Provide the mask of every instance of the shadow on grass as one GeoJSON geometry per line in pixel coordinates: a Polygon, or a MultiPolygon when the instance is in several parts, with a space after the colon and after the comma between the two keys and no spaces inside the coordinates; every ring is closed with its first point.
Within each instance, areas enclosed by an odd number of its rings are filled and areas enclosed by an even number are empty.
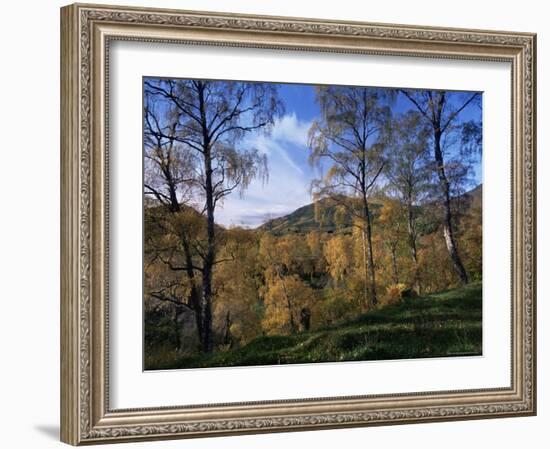
{"type": "Polygon", "coordinates": [[[365,314],[353,320],[315,331],[288,336],[262,336],[239,348],[230,351],[184,357],[169,352],[146,355],[146,370],[210,367],[268,365],[322,362],[424,358],[466,355],[481,355],[482,341],[482,300],[481,283],[474,283],[464,287],[416,298],[407,299],[398,304],[389,305],[365,314]]]}

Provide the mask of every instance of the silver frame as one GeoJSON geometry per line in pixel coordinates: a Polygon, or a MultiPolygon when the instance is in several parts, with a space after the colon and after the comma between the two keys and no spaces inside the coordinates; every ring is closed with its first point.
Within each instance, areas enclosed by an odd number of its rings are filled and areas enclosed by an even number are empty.
{"type": "Polygon", "coordinates": [[[61,9],[61,242],[61,440],[74,445],[97,443],[331,428],[515,416],[529,416],[536,414],[536,303],[536,236],[535,135],[536,35],[527,33],[457,29],[230,14],[75,4],[61,9]],[[114,40],[171,43],[195,43],[227,46],[308,51],[411,56],[425,58],[450,58],[510,62],[512,67],[512,298],[512,375],[510,388],[330,398],[318,398],[186,407],[165,407],[134,410],[113,410],[109,407],[108,360],[108,240],[107,235],[108,93],[107,89],[109,44],[114,40]]]}

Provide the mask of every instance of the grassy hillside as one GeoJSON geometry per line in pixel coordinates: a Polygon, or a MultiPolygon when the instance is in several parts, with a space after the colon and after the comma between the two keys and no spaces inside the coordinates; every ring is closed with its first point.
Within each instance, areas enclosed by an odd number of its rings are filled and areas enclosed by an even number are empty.
{"type": "Polygon", "coordinates": [[[255,339],[243,347],[229,351],[183,358],[170,353],[157,353],[146,357],[145,363],[148,370],[174,368],[265,365],[330,361],[379,360],[470,355],[481,355],[482,341],[482,296],[481,283],[473,283],[468,286],[422,297],[405,299],[399,304],[385,306],[364,315],[355,320],[312,332],[288,336],[264,336],[255,339]]]}
{"type": "Polygon", "coordinates": [[[351,224],[351,219],[344,218],[343,223],[337,224],[336,217],[336,207],[328,204],[327,200],[320,200],[317,204],[313,203],[300,207],[288,215],[270,220],[259,227],[259,229],[269,231],[276,235],[280,235],[288,233],[304,233],[316,230],[327,232],[333,232],[338,228],[348,228],[351,224]]]}

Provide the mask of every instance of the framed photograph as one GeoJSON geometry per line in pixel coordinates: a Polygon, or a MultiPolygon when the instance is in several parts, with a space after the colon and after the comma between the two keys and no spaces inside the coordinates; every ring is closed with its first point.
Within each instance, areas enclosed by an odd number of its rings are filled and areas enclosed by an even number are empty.
{"type": "Polygon", "coordinates": [[[532,415],[536,413],[535,272],[535,143],[536,35],[527,33],[441,28],[77,4],[61,8],[61,174],[62,178],[61,281],[61,440],[69,444],[84,444],[532,415]]]}

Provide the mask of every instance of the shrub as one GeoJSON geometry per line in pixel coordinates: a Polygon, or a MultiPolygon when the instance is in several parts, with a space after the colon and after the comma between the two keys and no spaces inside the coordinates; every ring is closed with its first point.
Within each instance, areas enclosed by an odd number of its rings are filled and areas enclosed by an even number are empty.
{"type": "Polygon", "coordinates": [[[392,284],[387,286],[386,290],[385,295],[381,298],[380,305],[395,304],[399,303],[401,301],[403,293],[407,288],[406,284],[401,283],[396,284],[392,284]]]}

